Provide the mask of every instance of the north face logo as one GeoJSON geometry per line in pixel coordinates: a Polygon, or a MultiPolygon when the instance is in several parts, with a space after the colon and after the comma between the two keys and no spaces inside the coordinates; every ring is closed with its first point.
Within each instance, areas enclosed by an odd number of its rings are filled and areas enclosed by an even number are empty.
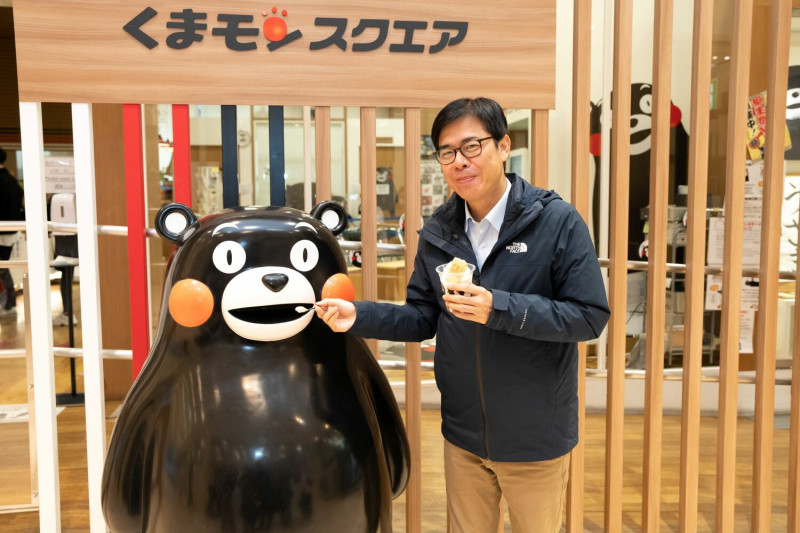
{"type": "Polygon", "coordinates": [[[506,246],[506,249],[511,253],[523,253],[527,252],[527,247],[526,243],[513,243],[510,245],[506,246]]]}

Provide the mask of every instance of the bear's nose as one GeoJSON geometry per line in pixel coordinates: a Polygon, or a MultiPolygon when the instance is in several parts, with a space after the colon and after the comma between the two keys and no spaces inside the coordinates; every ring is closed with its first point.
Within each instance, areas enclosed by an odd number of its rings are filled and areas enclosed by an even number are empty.
{"type": "Polygon", "coordinates": [[[288,276],[284,274],[276,273],[273,273],[262,276],[262,283],[269,289],[274,292],[278,292],[284,288],[288,282],[288,276]]]}

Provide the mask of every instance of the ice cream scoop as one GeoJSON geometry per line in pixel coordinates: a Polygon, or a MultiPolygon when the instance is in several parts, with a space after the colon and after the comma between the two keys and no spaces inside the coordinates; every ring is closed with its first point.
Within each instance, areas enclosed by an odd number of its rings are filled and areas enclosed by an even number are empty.
{"type": "Polygon", "coordinates": [[[436,270],[439,275],[443,291],[446,292],[446,286],[449,285],[471,283],[473,273],[475,269],[475,265],[469,263],[459,258],[455,258],[447,264],[437,266],[436,270]]]}

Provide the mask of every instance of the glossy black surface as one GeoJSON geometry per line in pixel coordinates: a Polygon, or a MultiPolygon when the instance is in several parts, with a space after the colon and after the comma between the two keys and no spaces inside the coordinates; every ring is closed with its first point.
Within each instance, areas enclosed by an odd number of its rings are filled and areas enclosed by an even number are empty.
{"type": "MultiPolygon", "coordinates": [[[[409,452],[404,427],[388,382],[362,340],[346,334],[335,334],[315,316],[296,313],[293,306],[316,298],[329,275],[346,270],[342,254],[331,232],[311,216],[289,208],[235,209],[189,224],[189,231],[163,233],[179,244],[168,266],[159,330],[148,360],[124,403],[111,440],[103,478],[103,510],[111,531],[206,532],[253,531],[305,531],[359,532],[391,527],[391,499],[403,491],[408,475],[409,452]],[[209,286],[215,298],[214,312],[206,323],[192,329],[175,324],[166,307],[170,289],[179,279],[196,279],[209,286]],[[228,239],[242,246],[247,259],[239,269],[228,274],[215,267],[214,250],[228,239]],[[314,255],[305,242],[291,258],[293,247],[300,241],[310,241],[319,253],[315,266],[304,273],[314,255]],[[251,338],[235,333],[231,327],[238,319],[238,328],[251,338]]],[[[224,270],[232,271],[242,257],[236,245],[224,244],[219,253],[224,270]]]]}

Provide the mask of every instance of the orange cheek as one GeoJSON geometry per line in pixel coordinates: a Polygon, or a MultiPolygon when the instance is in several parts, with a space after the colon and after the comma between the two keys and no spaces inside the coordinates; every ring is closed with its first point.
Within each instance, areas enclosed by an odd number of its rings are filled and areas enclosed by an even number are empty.
{"type": "Polygon", "coordinates": [[[178,282],[172,287],[169,298],[169,311],[174,320],[179,324],[186,327],[197,327],[206,322],[213,312],[214,304],[214,298],[212,293],[206,285],[199,281],[191,279],[185,279],[178,282]]]}
{"type": "Polygon", "coordinates": [[[338,273],[330,277],[324,284],[321,294],[323,299],[328,298],[337,298],[352,301],[355,299],[355,291],[353,283],[346,274],[338,273]]]}

